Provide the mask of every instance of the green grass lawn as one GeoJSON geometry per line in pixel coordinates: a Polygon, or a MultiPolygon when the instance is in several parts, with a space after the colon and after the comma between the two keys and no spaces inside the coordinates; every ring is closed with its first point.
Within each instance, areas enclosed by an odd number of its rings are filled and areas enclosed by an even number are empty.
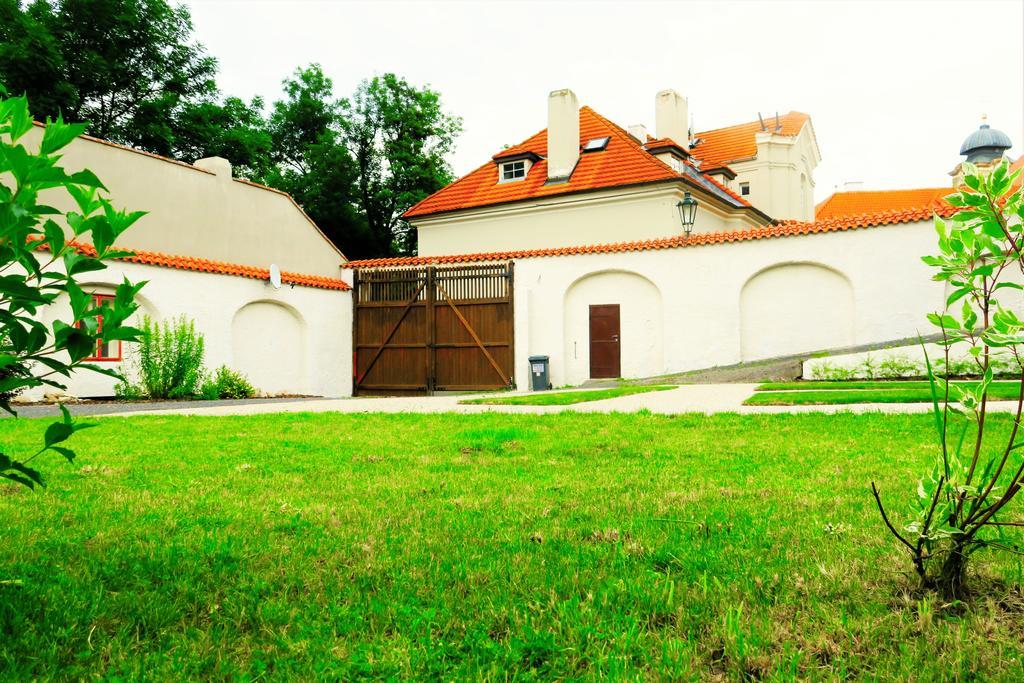
{"type": "MultiPolygon", "coordinates": [[[[769,679],[1010,680],[1019,677],[1024,656],[1020,557],[979,554],[977,567],[991,591],[964,614],[911,591],[906,555],[884,531],[867,489],[874,477],[896,513],[910,508],[918,476],[935,455],[931,415],[794,415],[720,416],[566,415],[281,415],[225,418],[160,416],[96,419],[100,426],[75,435],[76,465],[47,460],[50,487],[42,494],[0,486],[3,551],[0,560],[0,679],[179,679],[615,680],[769,679]]],[[[19,453],[36,446],[48,420],[0,421],[0,444],[19,453]]],[[[1005,436],[1008,419],[992,415],[990,425],[1005,436]]]]}
{"type": "MultiPolygon", "coordinates": [[[[830,391],[845,390],[873,390],[918,389],[929,390],[929,384],[928,380],[839,380],[833,381],[808,380],[804,381],[778,382],[762,383],[754,391],[826,390],[830,391]]],[[[998,380],[993,382],[993,386],[1007,386],[1014,387],[1019,386],[1019,381],[1013,380],[998,380]]],[[[976,381],[968,381],[952,380],[956,384],[967,385],[971,386],[976,385],[976,381]]]]}
{"type": "MultiPolygon", "coordinates": [[[[933,401],[928,381],[855,381],[851,382],[837,381],[827,382],[809,381],[801,382],[771,383],[759,386],[751,397],[744,401],[744,405],[818,405],[872,403],[925,403],[933,401]]],[[[1015,400],[1019,397],[1020,383],[1016,381],[997,381],[990,385],[989,398],[993,400],[1015,400]]],[[[958,385],[975,386],[976,382],[953,382],[958,385]]]]}
{"type": "Polygon", "coordinates": [[[655,391],[663,391],[677,388],[677,386],[649,386],[631,385],[604,389],[552,392],[539,392],[525,395],[509,396],[491,396],[460,401],[461,404],[511,405],[570,405],[585,402],[596,401],[655,391]]]}

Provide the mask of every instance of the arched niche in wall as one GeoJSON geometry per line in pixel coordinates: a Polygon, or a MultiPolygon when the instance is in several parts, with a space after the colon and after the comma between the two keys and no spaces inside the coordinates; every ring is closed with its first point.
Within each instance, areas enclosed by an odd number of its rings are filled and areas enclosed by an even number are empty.
{"type": "Polygon", "coordinates": [[[578,279],[566,290],[563,300],[565,381],[570,384],[577,384],[591,378],[590,350],[591,332],[590,324],[591,306],[617,305],[619,316],[619,353],[622,377],[645,377],[664,373],[663,332],[663,308],[661,291],[652,281],[635,272],[619,270],[607,270],[588,274],[578,279]]]}
{"type": "Polygon", "coordinates": [[[797,353],[849,346],[855,343],[855,312],[853,288],[849,279],[838,271],[816,263],[786,263],[769,267],[751,277],[742,288],[740,297],[741,353],[743,361],[785,356],[797,353]]]}
{"type": "Polygon", "coordinates": [[[292,307],[273,301],[254,301],[243,306],[236,313],[232,322],[232,368],[244,374],[257,389],[269,393],[276,392],[305,393],[307,384],[305,376],[306,364],[306,324],[300,313],[292,307]]]}

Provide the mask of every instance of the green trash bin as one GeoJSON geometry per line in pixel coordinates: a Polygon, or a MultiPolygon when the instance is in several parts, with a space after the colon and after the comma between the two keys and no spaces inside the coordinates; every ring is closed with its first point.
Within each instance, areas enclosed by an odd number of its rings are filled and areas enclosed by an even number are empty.
{"type": "Polygon", "coordinates": [[[549,370],[549,356],[529,356],[531,384],[532,391],[541,391],[551,389],[549,370]]]}

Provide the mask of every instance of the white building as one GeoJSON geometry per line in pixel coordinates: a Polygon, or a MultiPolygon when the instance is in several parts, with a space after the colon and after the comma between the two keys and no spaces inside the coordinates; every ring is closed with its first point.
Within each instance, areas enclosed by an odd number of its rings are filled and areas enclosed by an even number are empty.
{"type": "MultiPolygon", "coordinates": [[[[108,269],[87,274],[82,288],[98,297],[110,295],[126,276],[131,282],[148,281],[139,294],[140,314],[161,322],[181,315],[191,319],[205,338],[207,367],[213,369],[223,364],[243,373],[260,391],[333,396],[351,394],[351,295],[339,269],[345,258],[287,194],[233,177],[229,162],[218,158],[204,159],[190,165],[82,135],[63,150],[62,166],[73,172],[88,167],[102,180],[117,208],[148,212],[118,240],[117,247],[134,250],[134,257],[108,262],[108,269]],[[280,289],[269,282],[272,264],[282,271],[280,289]]],[[[116,379],[86,370],[75,373],[68,383],[68,393],[82,397],[113,396],[116,379]]],[[[128,372],[129,345],[116,342],[100,348],[90,362],[128,372]]],[[[58,208],[71,210],[71,198],[55,191],[46,200],[58,208]]],[[[47,323],[57,316],[67,319],[65,301],[47,311],[47,323]]],[[[37,126],[27,144],[38,144],[43,130],[37,126]]],[[[29,398],[42,396],[44,387],[28,393],[29,398]]]]}
{"type": "MultiPolygon", "coordinates": [[[[932,215],[951,215],[954,209],[942,199],[952,188],[899,192],[840,193],[825,201],[814,216],[812,175],[820,156],[809,116],[797,112],[690,135],[686,100],[671,90],[656,95],[654,136],[642,126],[619,127],[578,102],[570,90],[550,93],[547,128],[518,145],[496,153],[491,161],[414,206],[406,216],[419,232],[419,257],[354,261],[347,264],[349,283],[365,272],[392,269],[411,271],[465,264],[511,263],[514,267],[514,339],[476,339],[480,351],[509,352],[508,379],[521,388],[529,387],[531,355],[549,356],[553,385],[574,384],[601,377],[645,377],[829,349],[906,339],[925,331],[925,314],[943,307],[943,289],[919,258],[935,250],[932,215]],[[697,201],[696,220],[685,226],[680,211],[687,196],[697,201]]],[[[376,365],[358,362],[357,382],[380,383],[388,353],[399,364],[398,348],[386,340],[364,344],[376,365]]],[[[964,155],[976,151],[966,142],[964,155]]]]}

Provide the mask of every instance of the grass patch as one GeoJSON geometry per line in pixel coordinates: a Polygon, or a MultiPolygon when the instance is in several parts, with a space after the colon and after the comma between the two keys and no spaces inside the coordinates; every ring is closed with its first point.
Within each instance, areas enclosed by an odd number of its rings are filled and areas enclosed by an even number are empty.
{"type": "MultiPolygon", "coordinates": [[[[897,386],[892,388],[877,388],[793,391],[767,391],[757,392],[744,401],[744,405],[835,405],[869,403],[930,403],[933,398],[926,382],[923,387],[913,388],[905,388],[897,386]]],[[[1016,381],[990,384],[989,398],[996,401],[1017,400],[1020,392],[1020,385],[1016,381]]]]}
{"type": "MultiPolygon", "coordinates": [[[[990,597],[961,612],[910,591],[906,554],[884,530],[866,486],[874,477],[899,515],[913,506],[915,480],[936,455],[929,415],[432,415],[281,414],[268,416],[103,418],[73,439],[80,456],[73,467],[52,457],[41,464],[52,477],[45,493],[0,485],[3,551],[0,555],[0,680],[65,679],[685,680],[716,679],[1013,680],[1024,658],[1020,559],[978,552],[976,568],[993,588],[990,597]]],[[[39,443],[48,420],[0,421],[2,450],[23,453],[39,443]]],[[[991,428],[1005,437],[1010,419],[992,414],[991,428]]]]}
{"type": "Polygon", "coordinates": [[[656,391],[663,391],[677,388],[677,386],[659,386],[633,385],[603,389],[562,392],[539,392],[531,394],[501,397],[487,397],[460,401],[461,404],[506,405],[569,405],[586,402],[596,401],[656,391]]]}
{"type": "MultiPolygon", "coordinates": [[[[806,390],[834,391],[853,390],[895,390],[900,389],[929,390],[929,382],[925,380],[837,380],[833,381],[813,380],[806,381],[780,382],[763,383],[756,387],[755,391],[783,391],[806,390]]],[[[1014,387],[1019,386],[1019,381],[994,381],[991,386],[1005,386],[1014,387]]],[[[976,386],[976,381],[968,381],[953,380],[956,385],[976,386]]]]}

